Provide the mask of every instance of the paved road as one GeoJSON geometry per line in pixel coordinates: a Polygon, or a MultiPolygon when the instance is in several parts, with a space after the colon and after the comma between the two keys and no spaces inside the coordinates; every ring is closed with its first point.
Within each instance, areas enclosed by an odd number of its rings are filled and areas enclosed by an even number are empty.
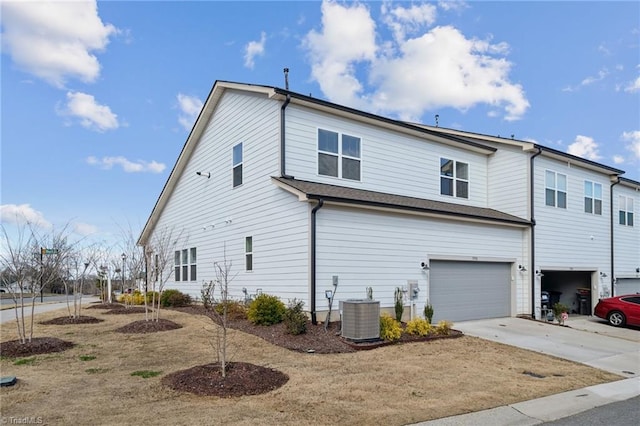
{"type": "MultiPolygon", "coordinates": [[[[62,302],[58,302],[44,303],[43,304],[37,303],[35,307],[34,312],[36,315],[41,313],[68,308],[66,301],[62,302]]],[[[15,320],[16,316],[14,308],[7,308],[0,311],[0,324],[8,323],[15,320]]],[[[89,304],[100,300],[94,296],[83,296],[82,301],[83,308],[89,304]]],[[[31,302],[25,304],[25,318],[31,317],[31,302]]]]}
{"type": "Polygon", "coordinates": [[[553,426],[599,426],[603,425],[628,426],[634,426],[638,425],[640,417],[640,396],[626,400],[615,402],[610,404],[598,407],[575,415],[551,422],[544,423],[544,425],[553,426]]]}
{"type": "MultiPolygon", "coordinates": [[[[58,302],[66,302],[67,295],[55,295],[53,296],[43,296],[42,301],[43,303],[58,302]]],[[[7,306],[11,306],[15,303],[12,298],[8,297],[9,298],[4,298],[0,299],[0,305],[3,308],[7,306]]],[[[31,304],[32,296],[25,296],[25,303],[31,304]]],[[[40,303],[41,299],[39,295],[36,298],[36,303],[40,303]]],[[[71,301],[73,301],[73,297],[71,294],[69,297],[71,301]]],[[[83,296],[83,300],[86,296],[83,296]]]]}

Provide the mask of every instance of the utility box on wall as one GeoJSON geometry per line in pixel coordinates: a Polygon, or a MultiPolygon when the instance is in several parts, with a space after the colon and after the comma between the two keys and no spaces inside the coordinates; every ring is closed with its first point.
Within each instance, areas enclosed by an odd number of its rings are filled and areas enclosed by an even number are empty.
{"type": "Polygon", "coordinates": [[[380,336],[380,302],[368,299],[349,299],[340,302],[342,317],[342,337],[355,341],[378,340],[380,336]]]}

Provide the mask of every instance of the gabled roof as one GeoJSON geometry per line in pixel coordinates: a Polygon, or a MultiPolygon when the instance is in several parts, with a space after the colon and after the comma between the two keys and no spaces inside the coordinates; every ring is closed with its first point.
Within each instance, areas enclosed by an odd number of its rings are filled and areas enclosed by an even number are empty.
{"type": "Polygon", "coordinates": [[[460,147],[469,150],[487,155],[494,153],[497,149],[479,142],[466,140],[455,136],[436,132],[408,123],[368,113],[275,87],[217,80],[214,84],[172,170],[138,239],[137,244],[144,245],[153,230],[177,183],[210,119],[225,91],[230,90],[238,90],[258,94],[262,94],[269,98],[283,101],[288,98],[292,103],[343,116],[362,122],[369,123],[422,138],[428,138],[432,141],[460,147]]]}
{"type": "Polygon", "coordinates": [[[513,225],[525,227],[532,224],[528,220],[492,209],[405,196],[346,187],[300,180],[280,177],[272,177],[272,181],[280,187],[298,196],[300,200],[317,200],[322,199],[324,202],[343,205],[356,205],[360,207],[417,214],[434,217],[453,218],[478,222],[513,225]]]}

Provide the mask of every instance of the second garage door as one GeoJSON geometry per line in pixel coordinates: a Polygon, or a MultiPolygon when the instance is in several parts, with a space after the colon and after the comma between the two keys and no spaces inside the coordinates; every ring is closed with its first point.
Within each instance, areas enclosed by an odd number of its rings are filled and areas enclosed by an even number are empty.
{"type": "Polygon", "coordinates": [[[511,315],[511,263],[449,261],[433,260],[430,263],[430,280],[429,299],[434,308],[433,323],[441,320],[456,321],[504,317],[511,315]]]}
{"type": "Polygon", "coordinates": [[[619,278],[615,284],[615,295],[618,296],[627,294],[631,294],[640,293],[640,278],[619,278]]]}

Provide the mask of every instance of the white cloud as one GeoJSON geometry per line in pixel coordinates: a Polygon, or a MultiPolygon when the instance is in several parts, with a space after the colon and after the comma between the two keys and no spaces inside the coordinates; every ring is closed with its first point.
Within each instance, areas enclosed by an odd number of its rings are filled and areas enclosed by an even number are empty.
{"type": "Polygon", "coordinates": [[[613,157],[613,161],[615,165],[623,164],[625,161],[624,157],[620,155],[614,155],[613,157]]]}
{"type": "Polygon", "coordinates": [[[605,69],[599,71],[597,76],[589,76],[582,80],[581,85],[583,86],[587,86],[595,83],[604,79],[609,75],[609,71],[605,69]]]}
{"type": "Polygon", "coordinates": [[[112,25],[103,23],[98,14],[96,1],[74,1],[70,2],[48,1],[37,2],[27,1],[4,1],[2,5],[2,50],[10,55],[16,65],[27,72],[40,78],[57,87],[63,87],[68,78],[76,78],[84,82],[94,82],[100,74],[100,65],[94,53],[104,50],[109,41],[109,37],[119,31],[112,25]]]}
{"type": "Polygon", "coordinates": [[[640,77],[639,77],[629,83],[624,89],[625,92],[629,92],[632,93],[640,91],[640,77]]]}
{"type": "Polygon", "coordinates": [[[589,159],[587,160],[597,161],[602,158],[598,151],[599,147],[593,138],[581,135],[577,135],[575,141],[571,144],[569,146],[567,150],[568,153],[579,157],[589,159]]]}
{"type": "Polygon", "coordinates": [[[254,68],[254,58],[257,56],[263,56],[265,51],[266,37],[265,32],[261,32],[261,37],[259,41],[252,41],[248,43],[245,47],[245,55],[244,57],[245,61],[244,63],[245,67],[252,69],[254,68]]]}
{"type": "Polygon", "coordinates": [[[128,173],[138,173],[142,172],[159,173],[164,172],[166,165],[154,161],[148,162],[141,160],[134,162],[129,160],[122,156],[114,157],[104,157],[100,159],[93,156],[91,156],[86,159],[87,164],[99,167],[106,170],[112,169],[115,166],[120,166],[122,170],[128,173]]]}
{"type": "Polygon", "coordinates": [[[621,137],[622,140],[629,143],[625,146],[634,156],[638,160],[640,160],[640,130],[635,130],[637,131],[624,132],[621,137]]]}
{"type": "Polygon", "coordinates": [[[58,110],[61,115],[69,116],[78,118],[83,127],[101,132],[108,130],[118,129],[119,125],[117,117],[108,106],[98,104],[92,95],[79,92],[67,92],[67,103],[64,108],[58,110]]]}
{"type": "Polygon", "coordinates": [[[178,120],[185,130],[190,131],[203,106],[203,102],[197,97],[185,95],[181,93],[177,94],[178,106],[180,113],[178,120]]]}
{"type": "Polygon", "coordinates": [[[96,226],[80,222],[74,224],[74,229],[73,229],[76,234],[83,236],[87,236],[98,233],[98,229],[96,226]]]}
{"type": "Polygon", "coordinates": [[[403,8],[382,4],[382,19],[390,28],[394,36],[394,40],[381,40],[368,8],[363,3],[341,4],[325,0],[322,5],[322,27],[319,31],[313,30],[306,35],[303,43],[311,62],[313,79],[317,81],[322,91],[331,101],[383,114],[396,115],[405,120],[417,120],[426,112],[449,106],[463,111],[479,104],[486,104],[499,111],[506,120],[520,119],[529,107],[522,86],[510,82],[508,77],[512,64],[503,57],[510,47],[505,43],[493,43],[489,40],[468,39],[455,27],[441,26],[430,29],[425,28],[435,22],[435,10],[430,6],[403,8]],[[369,73],[366,79],[359,76],[358,64],[369,73]],[[370,84],[372,88],[368,93],[364,83],[370,84]]]}
{"type": "Polygon", "coordinates": [[[52,224],[44,218],[44,216],[41,212],[34,209],[28,204],[23,204],[19,205],[13,204],[7,204],[3,205],[0,205],[0,219],[4,222],[12,224],[31,224],[38,227],[45,228],[51,228],[52,224]]]}

